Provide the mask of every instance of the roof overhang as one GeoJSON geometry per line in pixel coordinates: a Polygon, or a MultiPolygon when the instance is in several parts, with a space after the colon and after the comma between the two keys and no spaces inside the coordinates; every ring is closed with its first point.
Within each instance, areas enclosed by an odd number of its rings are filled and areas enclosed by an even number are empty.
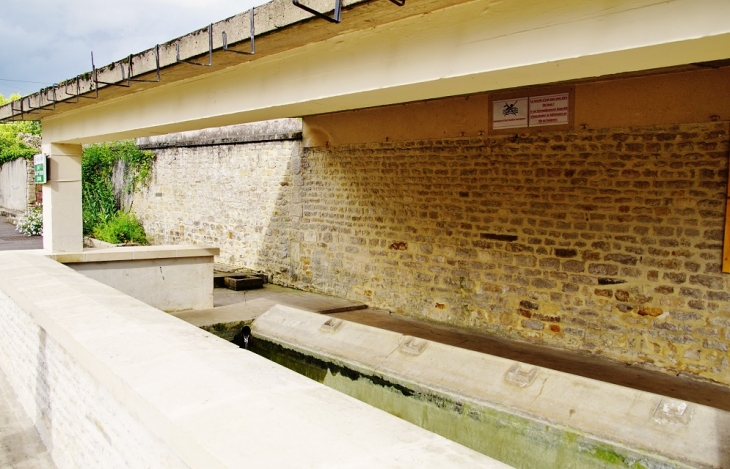
{"type": "MultiPolygon", "coordinates": [[[[226,32],[230,46],[239,52],[249,51],[249,11],[212,25],[212,66],[193,65],[184,61],[207,63],[209,32],[207,28],[159,46],[160,79],[157,83],[156,47],[132,56],[132,78],[146,81],[123,81],[121,69],[128,70],[125,60],[99,69],[97,81],[91,72],[58,85],[55,102],[48,102],[48,89],[24,98],[24,116],[18,116],[18,103],[0,108],[0,119],[43,119],[45,138],[57,142],[79,143],[144,136],[283,117],[294,117],[516,87],[682,66],[694,63],[727,59],[730,55],[730,3],[725,0],[630,0],[611,2],[507,0],[444,1],[440,0],[408,0],[403,7],[386,0],[344,1],[341,24],[334,24],[295,7],[287,0],[277,0],[255,9],[256,55],[241,54],[223,50],[222,33],[226,32]],[[80,96],[73,93],[78,82],[80,96]],[[178,43],[181,62],[176,58],[178,43]]],[[[306,4],[325,12],[333,10],[334,0],[312,0],[306,4]]]]}

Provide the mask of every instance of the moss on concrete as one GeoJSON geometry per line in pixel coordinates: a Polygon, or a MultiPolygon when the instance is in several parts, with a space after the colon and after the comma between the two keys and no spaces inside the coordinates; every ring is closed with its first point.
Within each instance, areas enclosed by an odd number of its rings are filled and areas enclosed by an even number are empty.
{"type": "Polygon", "coordinates": [[[535,468],[548,469],[612,469],[616,468],[651,469],[689,468],[683,464],[666,460],[660,456],[640,453],[617,445],[611,445],[575,431],[504,410],[478,405],[435,393],[421,392],[391,381],[386,377],[362,373],[318,357],[307,355],[261,339],[252,338],[250,350],[303,375],[424,428],[519,469],[535,468]]]}

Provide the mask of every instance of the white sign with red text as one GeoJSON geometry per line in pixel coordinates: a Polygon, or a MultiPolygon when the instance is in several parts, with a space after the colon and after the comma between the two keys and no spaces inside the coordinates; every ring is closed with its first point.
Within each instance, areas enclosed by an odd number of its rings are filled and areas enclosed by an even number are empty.
{"type": "Polygon", "coordinates": [[[558,94],[524,97],[493,101],[492,118],[492,128],[496,130],[503,129],[563,125],[570,125],[569,93],[558,93],[558,94]]]}
{"type": "Polygon", "coordinates": [[[569,92],[559,94],[529,97],[529,127],[533,127],[555,125],[562,125],[569,124],[569,92]]]}

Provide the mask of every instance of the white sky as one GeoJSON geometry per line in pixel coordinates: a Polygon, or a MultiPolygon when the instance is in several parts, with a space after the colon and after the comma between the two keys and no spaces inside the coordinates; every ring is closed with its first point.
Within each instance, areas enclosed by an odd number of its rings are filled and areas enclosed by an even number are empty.
{"type": "Polygon", "coordinates": [[[90,53],[93,49],[96,66],[102,66],[186,34],[264,3],[268,0],[0,0],[0,94],[7,96],[16,92],[25,95],[52,84],[91,70],[90,53]]]}

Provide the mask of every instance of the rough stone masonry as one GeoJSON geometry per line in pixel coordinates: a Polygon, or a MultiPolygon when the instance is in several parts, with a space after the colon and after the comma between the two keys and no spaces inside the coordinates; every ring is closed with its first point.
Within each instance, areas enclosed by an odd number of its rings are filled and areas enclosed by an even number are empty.
{"type": "Polygon", "coordinates": [[[149,234],[160,243],[196,242],[220,245],[220,261],[266,271],[274,282],[348,298],[399,313],[517,339],[588,352],[673,373],[684,373],[730,385],[727,353],[730,342],[730,280],[721,270],[728,164],[728,122],[702,124],[574,131],[475,138],[377,143],[301,149],[295,140],[159,150],[152,185],[136,196],[135,208],[149,234]]]}

